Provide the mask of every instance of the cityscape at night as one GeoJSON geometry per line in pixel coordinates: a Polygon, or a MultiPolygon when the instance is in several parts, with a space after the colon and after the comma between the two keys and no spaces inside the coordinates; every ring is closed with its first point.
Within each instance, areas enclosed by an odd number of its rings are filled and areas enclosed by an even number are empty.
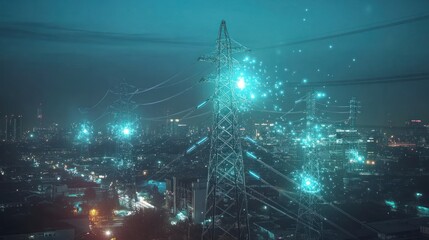
{"type": "Polygon", "coordinates": [[[133,0],[123,1],[43,0],[0,0],[0,240],[278,240],[325,240],[380,239],[417,240],[429,238],[429,0],[341,0],[313,1],[308,0],[162,1],[133,0]]]}

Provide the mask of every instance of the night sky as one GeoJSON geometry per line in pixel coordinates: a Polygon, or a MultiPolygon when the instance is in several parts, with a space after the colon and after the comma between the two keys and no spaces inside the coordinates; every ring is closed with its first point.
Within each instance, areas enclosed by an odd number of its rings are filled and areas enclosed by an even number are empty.
{"type": "MultiPolygon", "coordinates": [[[[0,1],[0,114],[23,114],[28,128],[34,123],[38,104],[43,103],[46,122],[56,122],[66,125],[83,118],[94,119],[103,112],[116,96],[107,96],[104,102],[84,117],[78,109],[96,104],[107,91],[123,81],[142,89],[152,86],[179,72],[173,83],[192,75],[196,77],[177,85],[138,96],[134,100],[139,103],[150,102],[170,96],[188,87],[214,68],[210,64],[197,62],[198,57],[213,51],[220,21],[226,19],[231,37],[253,50],[248,54],[262,62],[268,68],[290,69],[295,74],[279,73],[281,77],[293,82],[299,82],[304,78],[315,82],[404,75],[429,72],[429,17],[417,18],[429,14],[429,1],[421,0],[405,1],[394,0],[372,1],[355,0],[343,1],[263,0],[209,1],[192,0],[172,1],[112,1],[65,1],[52,0],[34,1],[0,1]],[[400,23],[404,19],[415,19],[400,23]]],[[[327,87],[324,91],[345,106],[352,95],[361,101],[362,111],[358,124],[385,125],[391,119],[394,125],[403,125],[405,120],[417,118],[429,122],[429,81],[416,81],[390,84],[360,85],[327,87]]],[[[197,87],[171,101],[139,108],[141,116],[150,118],[191,107],[209,96],[212,86],[206,84],[197,87]]]]}

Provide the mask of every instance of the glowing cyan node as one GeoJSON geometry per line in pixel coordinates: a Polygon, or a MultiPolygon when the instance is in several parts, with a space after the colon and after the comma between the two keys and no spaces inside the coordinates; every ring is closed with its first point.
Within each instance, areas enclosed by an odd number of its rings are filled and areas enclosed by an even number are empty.
{"type": "Polygon", "coordinates": [[[122,132],[123,132],[124,135],[129,135],[130,133],[130,129],[128,128],[124,128],[122,132]]]}
{"type": "Polygon", "coordinates": [[[135,123],[131,122],[123,122],[115,124],[114,124],[110,126],[110,130],[111,132],[117,140],[125,141],[130,139],[134,136],[136,132],[136,128],[138,127],[135,123]]]}
{"type": "Polygon", "coordinates": [[[321,191],[321,187],[320,183],[315,180],[312,176],[305,174],[301,174],[301,178],[300,187],[301,190],[307,193],[317,193],[321,191]]]}
{"type": "Polygon", "coordinates": [[[322,92],[317,92],[316,95],[317,98],[321,98],[326,97],[326,94],[322,92]]]}
{"type": "Polygon", "coordinates": [[[396,209],[397,207],[396,203],[393,201],[389,200],[385,200],[385,204],[393,209],[396,209]]]}
{"type": "Polygon", "coordinates": [[[237,83],[237,87],[241,90],[243,90],[246,86],[246,84],[244,79],[241,75],[238,79],[237,83]]]}

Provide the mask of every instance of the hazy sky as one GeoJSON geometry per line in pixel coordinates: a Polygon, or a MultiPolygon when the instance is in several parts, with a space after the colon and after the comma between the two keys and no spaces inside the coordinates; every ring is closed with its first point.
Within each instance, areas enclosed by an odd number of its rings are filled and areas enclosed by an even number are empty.
{"type": "MultiPolygon", "coordinates": [[[[47,121],[68,124],[84,117],[94,120],[116,96],[107,96],[105,102],[87,116],[81,116],[78,107],[93,106],[109,90],[124,80],[143,90],[181,71],[175,82],[196,73],[194,82],[211,68],[208,63],[197,63],[197,57],[213,51],[220,20],[226,19],[231,37],[255,51],[248,53],[269,68],[276,66],[293,70],[296,74],[282,76],[293,82],[306,78],[310,81],[325,81],[401,75],[429,72],[429,17],[387,27],[388,23],[429,14],[429,1],[421,0],[366,0],[305,1],[301,0],[239,0],[217,1],[186,0],[176,1],[149,1],[143,0],[129,1],[107,0],[101,1],[73,0],[15,1],[1,0],[0,5],[0,114],[23,114],[27,123],[34,120],[38,104],[42,102],[47,121]],[[315,40],[275,47],[278,43],[291,43],[309,39],[315,40]],[[380,25],[387,26],[367,31],[358,31],[380,25]],[[356,34],[342,34],[356,30],[356,34]],[[337,37],[319,38],[328,35],[337,37]]],[[[390,117],[398,125],[411,118],[420,118],[429,122],[429,83],[425,81],[377,85],[328,87],[325,91],[344,105],[352,95],[362,102],[362,113],[358,122],[362,124],[385,124],[390,117]]],[[[201,85],[172,101],[138,108],[143,117],[151,117],[192,107],[210,94],[210,85],[201,85]]],[[[139,96],[134,100],[139,103],[155,101],[179,92],[192,85],[192,81],[139,96]]]]}

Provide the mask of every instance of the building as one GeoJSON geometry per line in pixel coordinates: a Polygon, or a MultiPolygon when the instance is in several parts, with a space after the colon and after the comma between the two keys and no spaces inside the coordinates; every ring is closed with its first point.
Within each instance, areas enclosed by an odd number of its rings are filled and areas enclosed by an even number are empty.
{"type": "Polygon", "coordinates": [[[174,215],[181,216],[185,216],[191,219],[195,223],[202,223],[204,219],[205,203],[206,192],[207,184],[206,180],[195,178],[185,178],[173,177],[172,180],[167,180],[167,195],[170,195],[170,203],[166,205],[174,215]]]}
{"type": "Polygon", "coordinates": [[[13,141],[13,142],[21,140],[23,135],[23,130],[22,115],[15,115],[11,114],[13,115],[5,115],[4,120],[4,130],[3,128],[4,133],[3,133],[5,142],[6,141],[13,141]]]}

